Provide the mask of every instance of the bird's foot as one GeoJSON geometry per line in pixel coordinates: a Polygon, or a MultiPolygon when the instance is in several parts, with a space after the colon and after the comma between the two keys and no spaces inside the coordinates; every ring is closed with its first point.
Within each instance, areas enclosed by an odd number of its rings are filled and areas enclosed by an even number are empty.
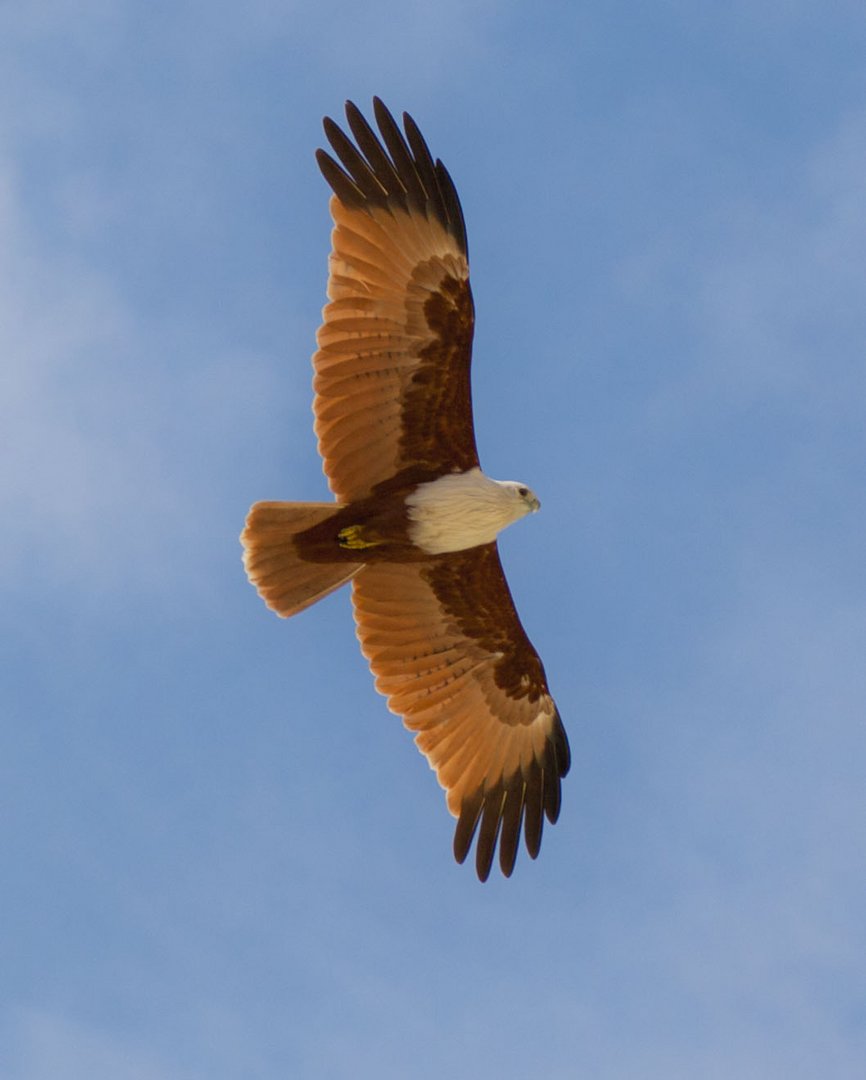
{"type": "Polygon", "coordinates": [[[364,527],[359,525],[345,527],[339,531],[338,536],[339,545],[344,548],[352,550],[362,550],[377,546],[382,542],[379,540],[366,539],[364,536],[364,527]]]}

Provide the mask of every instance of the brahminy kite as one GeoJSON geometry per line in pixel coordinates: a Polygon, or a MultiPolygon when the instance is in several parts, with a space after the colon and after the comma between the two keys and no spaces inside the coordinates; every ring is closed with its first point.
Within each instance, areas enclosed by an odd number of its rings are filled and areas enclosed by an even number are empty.
{"type": "Polygon", "coordinates": [[[496,537],[505,526],[540,507],[535,494],[523,483],[490,480],[480,469],[473,427],[469,374],[474,320],[464,219],[455,187],[441,160],[434,161],[415,122],[403,114],[404,135],[380,99],[373,99],[379,138],[354,104],[346,103],[346,116],[354,142],[328,117],[323,129],[339,162],[320,148],[316,160],[333,193],[328,295],[314,357],[314,427],[334,503],[260,502],[251,507],[242,536],[246,573],[268,606],[280,616],[292,616],[351,580],[357,635],[381,693],[411,731],[446,793],[448,808],[457,819],[453,854],[463,863],[477,829],[476,870],[482,882],[488,877],[498,839],[501,871],[511,875],[522,829],[531,858],[539,853],[544,817],[555,823],[560,809],[560,782],[571,764],[568,741],[541,662],[519,621],[499,558],[496,537]]]}

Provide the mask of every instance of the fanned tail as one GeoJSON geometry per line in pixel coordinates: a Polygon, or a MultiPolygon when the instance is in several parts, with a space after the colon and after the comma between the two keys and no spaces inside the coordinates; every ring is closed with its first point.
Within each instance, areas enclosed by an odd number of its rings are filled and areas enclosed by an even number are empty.
{"type": "Polygon", "coordinates": [[[324,521],[341,508],[334,503],[259,502],[252,506],[240,538],[244,549],[243,560],[248,577],[268,607],[284,618],[303,610],[351,579],[361,567],[360,563],[308,561],[299,555],[294,539],[296,535],[324,521]]]}

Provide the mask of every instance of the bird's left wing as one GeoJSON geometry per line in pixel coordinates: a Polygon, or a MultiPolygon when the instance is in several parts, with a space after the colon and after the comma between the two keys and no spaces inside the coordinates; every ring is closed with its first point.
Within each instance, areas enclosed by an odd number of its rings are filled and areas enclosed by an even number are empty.
{"type": "Polygon", "coordinates": [[[324,127],[337,161],[322,149],[317,152],[318,165],[335,193],[330,204],[334,225],[329,263],[328,297],[314,357],[315,429],[330,488],[345,503],[397,486],[429,480],[443,474],[478,466],[471,407],[470,364],[474,319],[463,216],[454,184],[440,160],[434,161],[415,123],[404,113],[405,136],[380,100],[373,100],[379,137],[351,101],[345,108],[353,141],[329,118],[324,127]]]}
{"type": "Polygon", "coordinates": [[[498,838],[500,866],[506,876],[512,872],[522,826],[528,852],[535,859],[540,846],[544,816],[555,823],[560,807],[560,780],[568,771],[570,758],[567,738],[554,702],[549,693],[541,662],[521,626],[501,566],[495,543],[419,562],[365,565],[353,581],[353,600],[358,636],[380,692],[387,696],[390,709],[403,718],[447,793],[448,808],[458,819],[454,841],[455,857],[463,862],[479,825],[475,867],[482,881],[488,876],[498,838]]]}

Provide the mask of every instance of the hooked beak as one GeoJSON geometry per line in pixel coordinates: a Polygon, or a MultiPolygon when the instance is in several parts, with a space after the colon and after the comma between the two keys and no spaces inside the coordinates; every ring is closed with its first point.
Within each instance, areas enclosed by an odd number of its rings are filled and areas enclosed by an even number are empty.
{"type": "Polygon", "coordinates": [[[540,500],[533,494],[529,500],[530,512],[537,512],[540,508],[540,500]]]}

